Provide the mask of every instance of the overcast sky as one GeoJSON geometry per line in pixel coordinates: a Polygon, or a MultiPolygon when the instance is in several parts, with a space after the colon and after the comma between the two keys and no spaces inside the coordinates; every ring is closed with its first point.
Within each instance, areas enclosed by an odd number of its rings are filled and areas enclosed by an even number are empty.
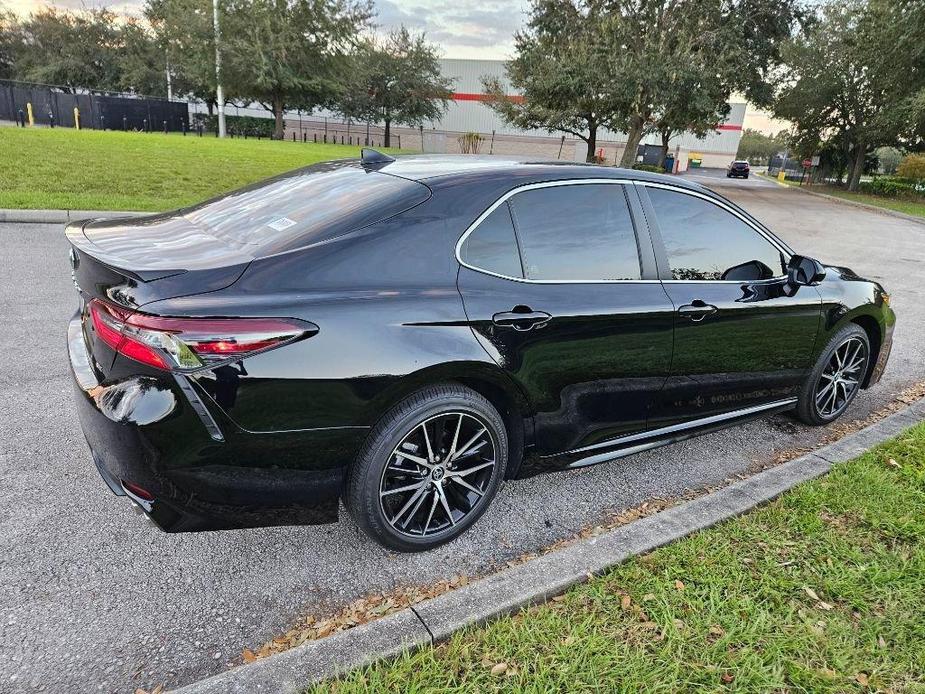
{"type": "MultiPolygon", "coordinates": [[[[513,55],[513,34],[525,23],[528,0],[374,0],[378,13],[377,22],[381,31],[387,31],[403,24],[417,31],[424,31],[429,40],[439,45],[444,57],[458,58],[507,59],[513,55]]],[[[114,10],[134,14],[139,12],[144,0],[57,0],[51,3],[40,0],[0,0],[0,6],[5,5],[18,13],[25,14],[45,4],[53,4],[60,7],[74,8],[107,6],[114,10]]],[[[775,131],[784,125],[772,122],[768,118],[749,107],[746,113],[745,126],[768,131],[775,131]]]]}

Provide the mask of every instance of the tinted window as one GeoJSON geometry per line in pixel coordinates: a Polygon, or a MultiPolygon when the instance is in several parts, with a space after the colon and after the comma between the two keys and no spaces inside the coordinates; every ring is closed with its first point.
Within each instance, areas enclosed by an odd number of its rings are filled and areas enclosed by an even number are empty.
{"type": "Polygon", "coordinates": [[[430,190],[420,183],[380,173],[367,172],[354,162],[341,162],[324,163],[287,173],[226,194],[182,211],[189,221],[228,245],[260,248],[263,252],[278,252],[329,239],[390,217],[428,199],[430,190]]]}
{"type": "Polygon", "coordinates": [[[591,280],[640,279],[638,250],[631,218],[622,186],[607,184],[579,184],[529,190],[512,197],[510,201],[521,250],[523,268],[527,278],[538,280],[591,280]]]}
{"type": "Polygon", "coordinates": [[[511,216],[507,203],[503,203],[481,222],[467,238],[461,250],[461,258],[465,263],[474,267],[510,277],[522,278],[523,274],[511,216]]]}
{"type": "Polygon", "coordinates": [[[648,191],[655,209],[673,278],[680,280],[737,280],[742,281],[768,279],[785,274],[785,260],[778,249],[751,227],[726,210],[706,200],[693,196],[649,186],[648,191]]]}

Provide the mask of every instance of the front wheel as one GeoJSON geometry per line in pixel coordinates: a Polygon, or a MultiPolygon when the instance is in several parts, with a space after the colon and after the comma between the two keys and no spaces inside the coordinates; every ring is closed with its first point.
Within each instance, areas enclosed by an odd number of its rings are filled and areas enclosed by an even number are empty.
{"type": "Polygon", "coordinates": [[[796,412],[800,420],[811,425],[823,425],[832,422],[843,414],[856,396],[867,372],[870,358],[870,344],[866,331],[854,324],[846,326],[835,335],[817,361],[812,373],[804,385],[799,397],[796,412]]]}
{"type": "Polygon", "coordinates": [[[345,503],[360,528],[382,545],[392,549],[409,552],[427,550],[454,539],[471,526],[486,510],[504,477],[507,462],[508,440],[503,420],[488,400],[470,389],[453,383],[426,388],[408,397],[390,410],[374,428],[348,475],[345,503]]]}

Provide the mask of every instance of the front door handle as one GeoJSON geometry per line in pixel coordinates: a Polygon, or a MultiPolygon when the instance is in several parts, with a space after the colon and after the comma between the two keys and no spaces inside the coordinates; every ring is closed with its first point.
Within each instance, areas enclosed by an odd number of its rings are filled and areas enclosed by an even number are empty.
{"type": "Polygon", "coordinates": [[[690,304],[679,307],[677,312],[682,316],[684,316],[695,322],[700,322],[707,316],[717,312],[717,307],[713,305],[708,304],[698,298],[690,304]]]}
{"type": "Polygon", "coordinates": [[[522,306],[516,306],[510,311],[497,313],[492,316],[492,322],[499,327],[510,327],[518,331],[526,331],[535,328],[541,328],[553,317],[548,313],[541,311],[534,311],[530,307],[522,306]]]}

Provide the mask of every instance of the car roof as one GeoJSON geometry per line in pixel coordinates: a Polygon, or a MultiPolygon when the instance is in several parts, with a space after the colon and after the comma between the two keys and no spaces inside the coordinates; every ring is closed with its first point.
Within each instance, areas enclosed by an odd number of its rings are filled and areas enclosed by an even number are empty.
{"type": "Polygon", "coordinates": [[[403,155],[386,164],[374,166],[377,171],[427,184],[454,182],[455,180],[496,179],[509,173],[522,180],[526,175],[534,181],[603,178],[635,180],[664,183],[701,192],[710,193],[704,186],[672,176],[638,170],[565,161],[494,155],[403,155]]]}

